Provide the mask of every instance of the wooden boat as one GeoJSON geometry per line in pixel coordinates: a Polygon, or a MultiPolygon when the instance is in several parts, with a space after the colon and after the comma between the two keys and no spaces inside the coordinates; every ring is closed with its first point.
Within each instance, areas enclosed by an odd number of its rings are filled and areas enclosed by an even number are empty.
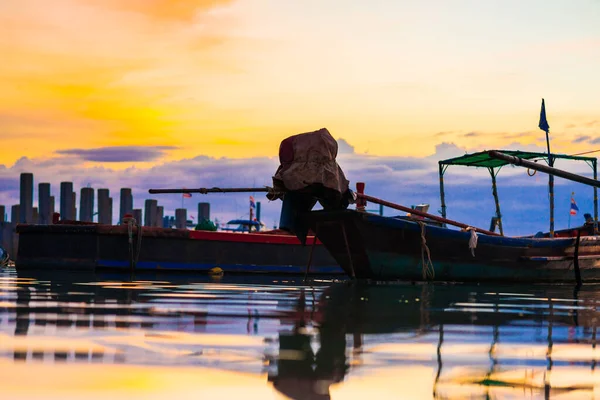
{"type": "MultiPolygon", "coordinates": [[[[461,230],[430,224],[421,219],[384,217],[356,210],[316,211],[307,214],[306,218],[310,226],[348,275],[358,278],[417,281],[422,280],[452,281],[563,282],[580,282],[600,281],[600,236],[596,235],[598,216],[596,186],[594,186],[595,214],[592,222],[583,226],[555,232],[552,223],[550,232],[527,237],[507,237],[503,235],[500,210],[495,181],[497,170],[510,162],[496,158],[494,151],[466,154],[461,157],[440,161],[440,178],[442,217],[429,216],[438,220],[445,220],[446,208],[443,189],[443,175],[448,165],[461,165],[489,168],[492,178],[493,193],[496,203],[496,217],[501,234],[475,229],[461,230]]],[[[549,154],[504,151],[499,153],[523,160],[544,159],[549,154]]],[[[592,165],[596,177],[596,158],[552,154],[552,158],[563,158],[587,161],[592,165]]]]}
{"type": "MultiPolygon", "coordinates": [[[[243,233],[147,227],[142,227],[140,236],[137,227],[132,231],[131,240],[127,225],[105,225],[85,223],[62,223],[53,225],[17,224],[19,239],[16,270],[40,269],[140,271],[166,272],[171,271],[194,272],[280,274],[304,274],[312,248],[302,245],[296,237],[280,231],[243,233]]],[[[328,275],[344,273],[320,242],[313,249],[311,265],[312,273],[328,275]]]]}

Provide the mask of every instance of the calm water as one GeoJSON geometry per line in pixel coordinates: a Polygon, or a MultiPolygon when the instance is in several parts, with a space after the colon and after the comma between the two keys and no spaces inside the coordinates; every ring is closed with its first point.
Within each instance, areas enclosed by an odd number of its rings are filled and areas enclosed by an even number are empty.
{"type": "Polygon", "coordinates": [[[571,287],[383,284],[375,285],[320,280],[307,283],[289,278],[179,277],[138,276],[133,280],[123,275],[19,276],[12,270],[0,272],[0,399],[9,399],[275,399],[399,399],[528,398],[584,399],[599,397],[600,379],[597,369],[596,329],[600,296],[595,286],[585,286],[578,292],[571,287]]]}

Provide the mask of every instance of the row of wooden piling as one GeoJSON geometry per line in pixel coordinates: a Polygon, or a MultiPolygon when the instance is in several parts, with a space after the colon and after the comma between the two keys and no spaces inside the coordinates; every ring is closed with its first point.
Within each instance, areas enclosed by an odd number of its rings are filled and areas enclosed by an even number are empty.
{"type": "MultiPolygon", "coordinates": [[[[15,232],[17,223],[32,224],[52,224],[53,218],[56,212],[55,196],[51,196],[51,183],[43,182],[38,184],[38,207],[33,207],[34,193],[34,178],[32,173],[20,173],[20,204],[10,206],[10,220],[7,214],[8,210],[6,206],[0,204],[0,245],[8,251],[12,259],[16,257],[18,246],[18,237],[15,232]]],[[[97,189],[97,198],[94,187],[85,187],[80,189],[79,218],[77,218],[77,209],[76,205],[77,195],[73,188],[73,182],[60,182],[59,212],[60,220],[77,220],[85,222],[97,222],[101,224],[113,224],[113,199],[108,188],[97,189]],[[94,213],[95,201],[97,201],[97,213],[94,213]],[[96,221],[93,219],[97,215],[96,221]]],[[[145,226],[158,227],[175,227],[183,229],[187,226],[187,209],[175,209],[175,216],[164,216],[164,207],[159,205],[156,199],[145,199],[144,209],[133,209],[133,196],[131,188],[120,188],[119,219],[118,224],[126,214],[132,214],[138,223],[145,226]]],[[[210,203],[198,203],[198,220],[210,218],[210,203]]]]}

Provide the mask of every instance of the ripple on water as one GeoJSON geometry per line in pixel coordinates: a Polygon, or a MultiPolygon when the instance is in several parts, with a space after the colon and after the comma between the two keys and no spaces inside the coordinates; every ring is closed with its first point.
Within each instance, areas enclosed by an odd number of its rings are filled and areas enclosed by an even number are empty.
{"type": "Polygon", "coordinates": [[[8,398],[34,398],[43,392],[49,398],[165,398],[185,398],[239,396],[246,398],[392,398],[460,398],[481,396],[542,398],[549,395],[574,398],[591,397],[600,380],[596,367],[600,356],[596,347],[599,293],[592,285],[577,291],[567,287],[524,286],[365,284],[319,280],[304,284],[300,279],[223,277],[217,283],[209,277],[128,280],[126,276],[81,280],[61,276],[54,279],[17,276],[13,270],[0,272],[0,382],[8,398]]]}

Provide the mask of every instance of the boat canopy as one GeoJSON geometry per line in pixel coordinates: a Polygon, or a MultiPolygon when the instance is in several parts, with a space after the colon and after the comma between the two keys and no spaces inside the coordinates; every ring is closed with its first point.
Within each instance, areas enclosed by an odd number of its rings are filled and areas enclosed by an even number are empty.
{"type": "MultiPolygon", "coordinates": [[[[480,152],[468,154],[462,156],[440,161],[439,162],[440,165],[457,165],[492,168],[501,167],[510,163],[506,161],[491,157],[488,150],[480,152]]],[[[529,152],[512,150],[495,150],[505,154],[518,157],[523,159],[530,160],[540,159],[547,160],[548,158],[548,153],[529,152]]],[[[552,153],[552,159],[558,159],[579,160],[588,162],[594,164],[597,159],[593,157],[587,157],[574,155],[558,154],[552,153]]]]}
{"type": "MultiPolygon", "coordinates": [[[[492,231],[497,224],[501,235],[503,235],[503,228],[496,183],[496,177],[500,169],[504,166],[511,163],[501,159],[495,158],[489,155],[489,150],[468,154],[458,157],[439,161],[440,196],[442,217],[446,218],[446,209],[443,177],[449,165],[459,165],[471,167],[480,167],[487,168],[491,176],[492,182],[492,191],[495,202],[496,210],[496,215],[490,227],[492,231]]],[[[578,155],[568,155],[564,154],[532,152],[513,150],[495,150],[508,155],[517,157],[527,160],[543,160],[550,166],[549,157],[553,160],[560,159],[584,161],[593,169],[593,178],[597,180],[597,158],[578,155]]],[[[550,234],[554,235],[554,191],[553,176],[549,175],[549,182],[550,210],[550,234]]],[[[598,223],[598,203],[597,188],[593,186],[594,196],[594,226],[596,227],[598,223]]]]}

